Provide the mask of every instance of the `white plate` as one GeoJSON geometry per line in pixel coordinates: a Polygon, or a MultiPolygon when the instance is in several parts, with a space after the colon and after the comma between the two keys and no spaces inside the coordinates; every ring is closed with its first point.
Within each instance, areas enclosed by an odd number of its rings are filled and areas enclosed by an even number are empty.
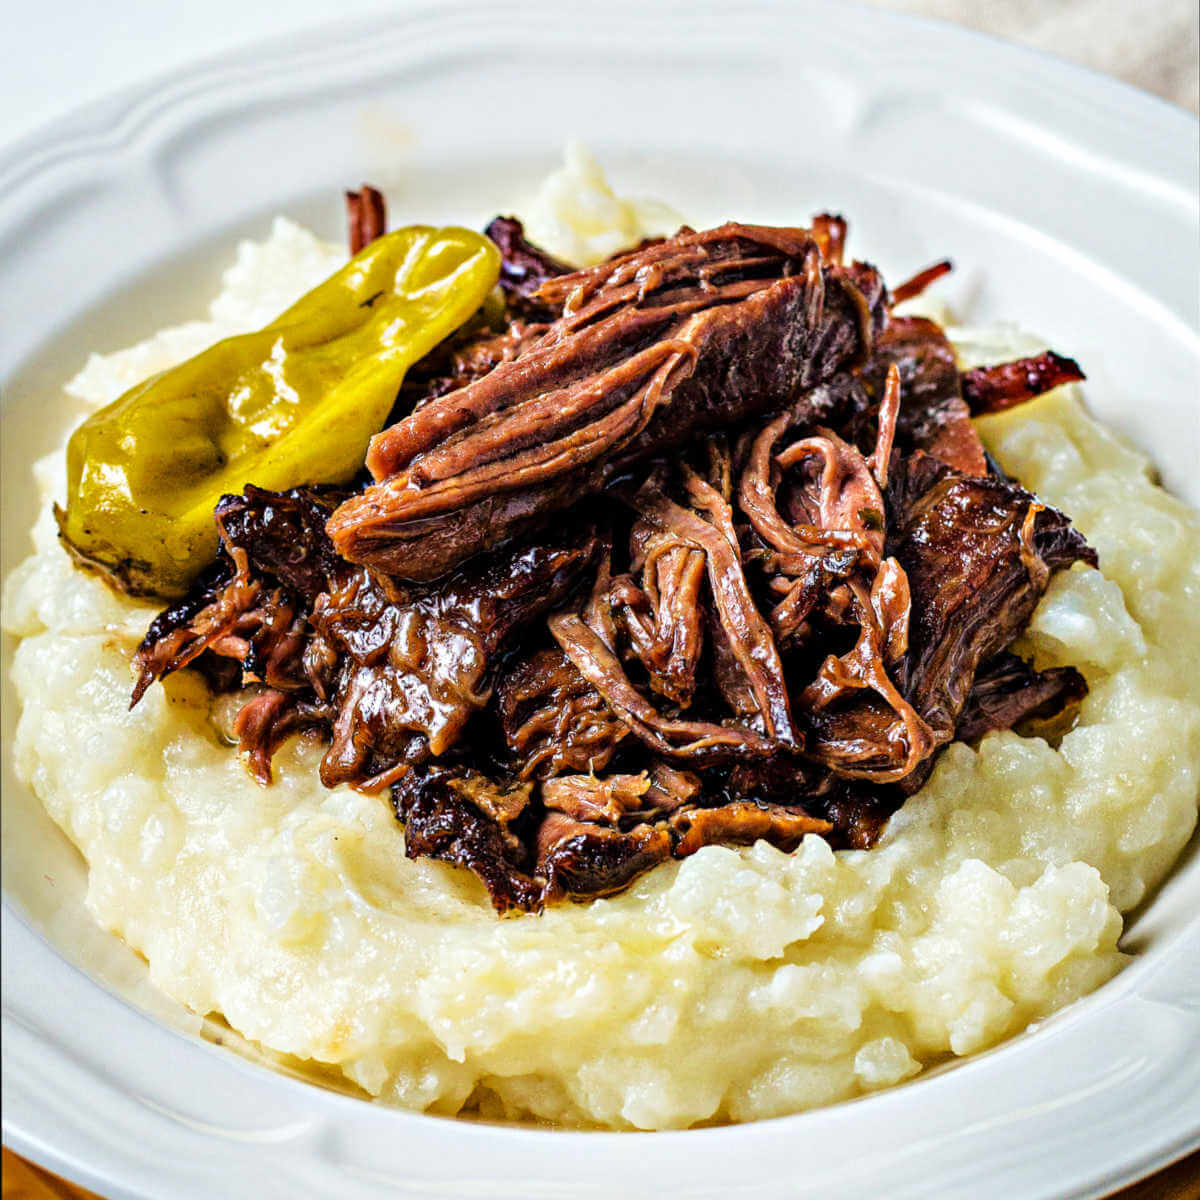
{"type": "MultiPolygon", "coordinates": [[[[1177,109],[1067,64],[946,27],[849,6],[608,3],[591,10],[529,0],[519,6],[407,7],[388,20],[291,39],[209,62],[75,115],[0,154],[0,295],[3,299],[5,569],[25,552],[32,505],[27,463],[57,439],[69,414],[52,399],[89,349],[111,349],[201,311],[236,235],[266,232],[267,215],[281,210],[340,237],[340,187],[368,179],[386,189],[393,218],[480,221],[520,205],[570,133],[591,144],[622,187],[671,199],[697,224],[726,217],[795,221],[832,206],[851,217],[853,243],[897,276],[950,252],[960,264],[956,296],[978,319],[1017,318],[1087,364],[1091,404],[1155,455],[1169,486],[1199,504],[1197,123],[1177,109]]],[[[209,1042],[221,1034],[152,992],[139,959],[92,925],[81,907],[82,863],[5,765],[4,1133],[12,1147],[87,1185],[117,1197],[473,1196],[1094,1196],[1200,1144],[1200,862],[1195,848],[1126,934],[1141,957],[1113,982],[1036,1030],[959,1067],[862,1101],[755,1125],[673,1134],[583,1134],[475,1125],[382,1109],[273,1073],[209,1042]]]]}

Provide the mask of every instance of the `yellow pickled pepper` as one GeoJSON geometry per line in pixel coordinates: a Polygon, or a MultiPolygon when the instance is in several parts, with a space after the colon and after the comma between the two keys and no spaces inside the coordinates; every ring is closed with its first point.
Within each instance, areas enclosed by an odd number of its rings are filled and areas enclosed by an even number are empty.
{"type": "Polygon", "coordinates": [[[499,254],[491,240],[465,229],[410,226],[378,238],[264,329],[223,340],[193,358],[138,385],[81,424],[68,444],[68,502],[57,514],[62,537],[81,560],[106,572],[121,588],[139,594],[180,595],[216,554],[218,538],[212,511],[220,496],[253,484],[276,491],[304,484],[344,484],[362,468],[369,439],[385,422],[407,369],[476,314],[498,280],[499,254]]]}

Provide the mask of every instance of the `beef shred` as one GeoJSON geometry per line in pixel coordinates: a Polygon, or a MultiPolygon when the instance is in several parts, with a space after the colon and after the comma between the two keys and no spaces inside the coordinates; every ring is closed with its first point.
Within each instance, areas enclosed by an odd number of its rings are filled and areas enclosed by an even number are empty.
{"type": "MultiPolygon", "coordinates": [[[[969,417],[1007,407],[1083,375],[1072,361],[1051,353],[963,374],[943,330],[931,320],[898,316],[875,269],[845,259],[846,221],[826,213],[807,229],[730,225],[653,241],[579,272],[530,244],[516,219],[499,217],[486,230],[502,252],[503,316],[485,312],[409,371],[390,424],[370,445],[367,482],[348,488],[247,489],[216,506],[222,553],[190,595],[154,620],[136,656],[135,705],[152,682],[186,666],[203,671],[214,690],[244,689],[233,730],[256,778],[268,784],[273,754],[296,732],[322,740],[322,782],[390,793],[410,857],[432,857],[475,873],[500,913],[618,892],[646,870],[714,843],[768,842],[789,851],[810,833],[856,849],[872,846],[894,810],[926,780],[943,746],[1020,725],[1052,735],[1087,692],[1086,681],[1070,666],[1038,671],[1010,651],[1055,571],[1097,558],[1066,518],[1003,475],[985,453],[969,417]]],[[[383,198],[367,187],[348,197],[352,247],[383,232],[383,198]]],[[[907,299],[950,268],[940,262],[896,289],[907,299]]]]}
{"type": "Polygon", "coordinates": [[[377,483],[342,504],[327,525],[334,544],[345,558],[409,580],[433,580],[498,540],[522,534],[584,495],[596,493],[641,462],[694,437],[793,401],[838,369],[864,360],[885,289],[870,267],[822,266],[819,248],[807,231],[728,225],[701,234],[690,231],[586,271],[546,279],[533,298],[561,313],[538,341],[471,384],[426,403],[373,439],[366,462],[377,483]]]}

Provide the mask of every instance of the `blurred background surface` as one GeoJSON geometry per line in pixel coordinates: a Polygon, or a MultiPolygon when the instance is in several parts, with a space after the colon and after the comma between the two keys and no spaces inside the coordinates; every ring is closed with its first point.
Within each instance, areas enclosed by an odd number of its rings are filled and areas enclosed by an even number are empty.
{"type": "Polygon", "coordinates": [[[1200,112],[1200,4],[1195,0],[867,0],[875,6],[945,20],[1055,54],[1124,81],[1196,113],[1200,112]]]}
{"type": "MultiPolygon", "coordinates": [[[[7,96],[22,96],[22,104],[0,106],[0,144],[28,133],[54,117],[146,77],[285,31],[298,31],[388,12],[391,0],[291,0],[284,6],[268,0],[206,0],[201,4],[163,4],[161,0],[69,0],[64,4],[26,4],[16,0],[0,0],[0,64],[7,96]]],[[[943,19],[1044,50],[1119,78],[1194,112],[1200,111],[1200,6],[1196,0],[867,0],[876,6],[943,19]]],[[[831,20],[836,20],[840,0],[829,0],[831,20]]]]}

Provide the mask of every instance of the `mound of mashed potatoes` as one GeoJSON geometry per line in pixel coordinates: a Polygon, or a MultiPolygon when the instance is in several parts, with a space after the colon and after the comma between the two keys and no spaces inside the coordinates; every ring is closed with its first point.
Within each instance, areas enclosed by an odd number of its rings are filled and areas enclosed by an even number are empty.
{"type": "MultiPolygon", "coordinates": [[[[628,1129],[664,1129],[785,1115],[895,1084],[934,1064],[992,1046],[1099,986],[1121,968],[1121,917],[1163,878],[1194,828],[1200,784],[1200,526],[1194,513],[1155,486],[1146,461],[1089,418],[1075,389],[1063,388],[1020,410],[980,422],[986,444],[1005,469],[1071,517],[1101,554],[1101,572],[1078,568],[1057,575],[1017,649],[1044,665],[1075,664],[1091,685],[1076,726],[1057,745],[1004,732],[948,748],[927,785],[892,820],[876,850],[838,853],[812,835],[791,855],[767,846],[705,848],[688,860],[658,867],[618,897],[500,921],[469,872],[402,855],[402,832],[386,800],[319,784],[320,746],[296,739],[279,754],[272,788],[255,785],[225,736],[230,708],[184,671],[128,712],[131,656],[156,609],[117,596],[71,564],[56,540],[50,504],[64,489],[61,452],[34,468],[46,504],[33,532],[35,551],[7,580],[3,625],[19,639],[11,672],[22,710],[13,749],[19,772],[89,863],[88,903],[97,920],[146,956],[153,983],[199,1014],[216,1014],[270,1051],[338,1069],[374,1099],[415,1109],[628,1129]]],[[[131,349],[91,360],[66,390],[90,409],[224,336],[262,325],[341,263],[342,252],[280,218],[267,242],[243,245],[207,320],[167,331],[131,349]]],[[[552,248],[594,258],[647,232],[604,184],[591,207],[617,206],[617,231],[580,226],[552,248]]],[[[968,366],[1042,348],[1010,331],[951,331],[968,366]]],[[[555,197],[591,166],[580,160],[543,197],[542,225],[566,220],[555,197]]]]}

